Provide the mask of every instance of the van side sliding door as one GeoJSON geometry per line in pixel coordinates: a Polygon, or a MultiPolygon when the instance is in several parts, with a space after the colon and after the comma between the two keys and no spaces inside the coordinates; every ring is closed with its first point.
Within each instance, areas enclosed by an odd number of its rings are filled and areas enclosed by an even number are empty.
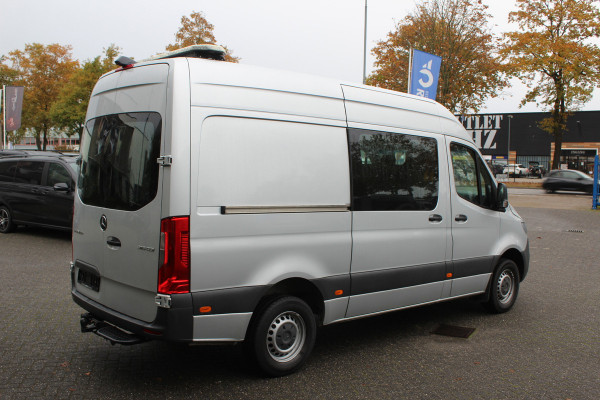
{"type": "Polygon", "coordinates": [[[442,297],[446,276],[446,262],[450,254],[449,243],[450,213],[447,175],[445,144],[443,137],[432,134],[409,134],[398,131],[378,131],[349,128],[352,186],[353,236],[351,297],[347,314],[348,318],[380,312],[438,300],[442,297]]]}

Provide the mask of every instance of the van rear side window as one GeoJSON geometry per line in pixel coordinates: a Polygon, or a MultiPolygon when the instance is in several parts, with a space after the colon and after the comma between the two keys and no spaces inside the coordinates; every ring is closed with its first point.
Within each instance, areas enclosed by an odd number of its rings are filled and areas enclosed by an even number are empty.
{"type": "Polygon", "coordinates": [[[431,138],[405,134],[350,129],[350,146],[352,174],[353,210],[358,211],[426,210],[432,210],[436,208],[438,197],[438,186],[439,182],[437,141],[431,138]]]}
{"type": "Polygon", "coordinates": [[[160,154],[161,128],[161,116],[157,113],[125,113],[98,117],[87,122],[81,149],[82,164],[78,184],[78,192],[82,202],[89,205],[120,210],[133,211],[140,209],[153,200],[157,193],[159,172],[158,158],[160,154]]]}
{"type": "Polygon", "coordinates": [[[34,185],[40,185],[44,168],[44,162],[23,160],[18,162],[18,164],[15,176],[14,181],[18,183],[24,183],[34,185]]]}

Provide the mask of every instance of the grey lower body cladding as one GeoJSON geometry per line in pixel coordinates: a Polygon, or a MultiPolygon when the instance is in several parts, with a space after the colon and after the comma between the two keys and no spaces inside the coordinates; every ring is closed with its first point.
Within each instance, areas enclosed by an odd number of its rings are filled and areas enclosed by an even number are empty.
{"type": "Polygon", "coordinates": [[[72,297],[75,302],[89,313],[91,317],[98,321],[106,322],[117,327],[132,333],[140,338],[149,340],[154,339],[158,339],[177,342],[191,342],[193,339],[193,319],[192,298],[191,294],[179,294],[171,295],[171,308],[165,308],[157,307],[157,313],[154,321],[147,323],[116,312],[88,298],[74,289],[71,290],[72,297]]]}
{"type": "MultiPolygon", "coordinates": [[[[171,308],[157,307],[156,318],[150,324],[119,313],[100,304],[82,294],[73,285],[72,296],[74,301],[89,313],[84,320],[105,322],[132,333],[143,340],[156,339],[179,342],[194,342],[193,316],[250,313],[254,312],[259,303],[273,286],[265,285],[214,290],[171,295],[171,308]],[[201,313],[201,307],[210,306],[210,313],[201,313]]],[[[448,280],[447,271],[453,271],[453,279],[491,273],[498,257],[485,257],[452,263],[438,263],[409,267],[396,268],[323,278],[310,281],[319,291],[323,301],[334,299],[340,290],[347,296],[369,294],[448,280]]],[[[87,331],[95,331],[99,325],[88,322],[92,328],[87,331]]],[[[525,264],[528,264],[528,253],[526,250],[523,254],[525,264]]],[[[82,321],[82,328],[86,325],[82,321]]]]}

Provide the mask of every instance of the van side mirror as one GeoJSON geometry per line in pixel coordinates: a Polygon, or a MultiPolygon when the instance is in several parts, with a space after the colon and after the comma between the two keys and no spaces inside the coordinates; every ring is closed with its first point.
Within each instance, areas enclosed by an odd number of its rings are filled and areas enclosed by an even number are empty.
{"type": "Polygon", "coordinates": [[[70,190],[69,185],[68,187],[67,183],[56,183],[53,187],[54,191],[63,192],[69,192],[70,190]]]}
{"type": "Polygon", "coordinates": [[[497,188],[496,195],[496,209],[499,211],[505,211],[508,206],[508,190],[505,184],[503,183],[499,183],[497,188]]]}

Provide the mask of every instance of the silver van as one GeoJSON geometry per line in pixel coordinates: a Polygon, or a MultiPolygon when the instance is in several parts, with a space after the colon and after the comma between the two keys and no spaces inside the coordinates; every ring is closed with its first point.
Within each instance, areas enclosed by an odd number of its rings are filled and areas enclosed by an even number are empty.
{"type": "Polygon", "coordinates": [[[512,307],[529,266],[529,250],[525,224],[508,202],[506,186],[497,184],[467,132],[452,114],[436,102],[401,93],[310,76],[200,58],[203,49],[194,48],[143,63],[119,62],[124,67],[102,76],[93,90],[82,136],[80,171],[75,199],[73,226],[72,298],[87,312],[81,316],[81,331],[96,333],[113,343],[132,344],[151,339],[192,343],[241,342],[263,373],[276,377],[299,369],[313,349],[317,327],[411,307],[475,295],[494,313],[506,312],[512,307]]]}

